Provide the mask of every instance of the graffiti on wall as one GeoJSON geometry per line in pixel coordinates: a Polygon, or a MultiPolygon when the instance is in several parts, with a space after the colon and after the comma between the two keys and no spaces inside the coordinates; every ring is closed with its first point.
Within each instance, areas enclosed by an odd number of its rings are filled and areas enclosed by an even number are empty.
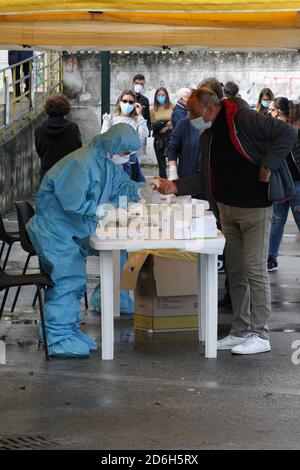
{"type": "Polygon", "coordinates": [[[100,99],[100,86],[101,82],[100,71],[100,57],[96,55],[78,54],[66,54],[63,56],[64,76],[64,91],[69,98],[81,104],[94,105],[98,104],[100,99]]]}
{"type": "Polygon", "coordinates": [[[264,75],[263,80],[264,86],[270,88],[273,92],[275,96],[286,96],[290,99],[295,100],[299,100],[300,96],[300,74],[297,76],[293,76],[287,75],[283,76],[273,75],[264,75]]]}

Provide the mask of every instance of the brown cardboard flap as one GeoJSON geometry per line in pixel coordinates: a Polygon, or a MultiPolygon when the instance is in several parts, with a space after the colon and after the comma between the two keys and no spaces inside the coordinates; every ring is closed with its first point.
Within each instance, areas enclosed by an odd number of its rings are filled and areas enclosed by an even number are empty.
{"type": "Polygon", "coordinates": [[[154,266],[153,271],[156,284],[156,292],[157,296],[179,296],[198,295],[198,284],[197,263],[192,261],[183,261],[172,259],[154,256],[154,266]]]}
{"type": "Polygon", "coordinates": [[[120,288],[127,290],[135,290],[139,284],[145,296],[146,292],[163,297],[198,295],[198,284],[197,263],[193,261],[180,260],[151,255],[146,252],[136,252],[129,255],[127,262],[124,267],[121,277],[120,288]]]}
{"type": "Polygon", "coordinates": [[[134,290],[136,287],[140,271],[149,255],[145,252],[140,252],[136,253],[131,253],[128,258],[121,275],[120,286],[121,289],[130,290],[134,290]]]}

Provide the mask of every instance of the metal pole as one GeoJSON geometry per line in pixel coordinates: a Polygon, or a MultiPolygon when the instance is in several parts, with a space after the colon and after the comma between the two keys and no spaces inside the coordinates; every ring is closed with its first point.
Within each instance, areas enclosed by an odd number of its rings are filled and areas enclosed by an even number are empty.
{"type": "Polygon", "coordinates": [[[30,85],[29,96],[30,110],[31,118],[32,118],[34,106],[35,106],[35,89],[36,75],[36,71],[31,66],[30,75],[30,85]]]}
{"type": "Polygon", "coordinates": [[[110,55],[111,57],[110,51],[102,51],[101,54],[101,116],[106,113],[110,114],[110,55]]]}
{"type": "Polygon", "coordinates": [[[4,121],[5,125],[8,125],[10,121],[10,104],[9,87],[9,83],[8,76],[7,78],[4,74],[4,80],[5,98],[5,117],[4,121]]]}

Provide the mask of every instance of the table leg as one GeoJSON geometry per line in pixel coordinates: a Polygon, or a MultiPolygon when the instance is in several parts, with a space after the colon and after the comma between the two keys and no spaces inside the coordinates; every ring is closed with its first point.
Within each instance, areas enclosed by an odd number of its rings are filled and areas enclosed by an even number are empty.
{"type": "Polygon", "coordinates": [[[100,251],[100,262],[101,294],[101,329],[102,351],[102,360],[111,360],[114,356],[114,290],[113,267],[113,251],[100,251]]]}
{"type": "Polygon", "coordinates": [[[207,297],[206,284],[207,279],[206,277],[207,263],[207,259],[205,254],[198,253],[198,258],[198,324],[199,342],[204,342],[206,338],[206,308],[207,300],[206,295],[207,297]]]}
{"type": "Polygon", "coordinates": [[[120,317],[120,251],[114,249],[113,254],[113,281],[114,303],[114,317],[120,317]]]}
{"type": "Polygon", "coordinates": [[[205,356],[207,358],[217,358],[217,338],[218,316],[218,288],[217,265],[217,255],[211,254],[205,256],[207,257],[206,284],[207,299],[206,320],[206,333],[205,356]]]}

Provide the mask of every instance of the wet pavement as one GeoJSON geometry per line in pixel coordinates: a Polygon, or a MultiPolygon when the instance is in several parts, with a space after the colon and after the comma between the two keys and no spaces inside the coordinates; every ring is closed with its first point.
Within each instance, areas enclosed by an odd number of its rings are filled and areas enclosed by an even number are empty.
{"type": "MultiPolygon", "coordinates": [[[[295,449],[300,447],[300,366],[293,363],[292,358],[300,360],[300,241],[294,221],[289,218],[279,256],[279,270],[270,274],[272,290],[273,311],[270,324],[272,352],[255,356],[234,356],[229,352],[219,352],[217,360],[205,360],[203,346],[198,344],[196,332],[149,335],[134,332],[132,318],[123,316],[115,321],[115,361],[101,361],[100,316],[92,311],[83,311],[83,328],[98,340],[99,350],[86,359],[51,359],[49,363],[45,363],[43,350],[38,347],[37,328],[39,312],[31,307],[35,290],[23,287],[14,314],[9,313],[13,295],[11,291],[0,325],[0,337],[6,344],[7,365],[0,365],[0,448],[101,449],[295,449]]],[[[8,263],[7,271],[20,272],[27,256],[17,244],[8,263]]],[[[98,259],[92,256],[87,263],[90,295],[98,280],[98,259]]],[[[220,308],[220,335],[228,330],[231,313],[220,308]]],[[[12,212],[7,215],[6,225],[11,230],[16,229],[16,213],[12,212]]],[[[223,295],[224,275],[219,275],[219,296],[223,295]]],[[[37,261],[33,258],[30,271],[37,270],[37,261]]]]}

